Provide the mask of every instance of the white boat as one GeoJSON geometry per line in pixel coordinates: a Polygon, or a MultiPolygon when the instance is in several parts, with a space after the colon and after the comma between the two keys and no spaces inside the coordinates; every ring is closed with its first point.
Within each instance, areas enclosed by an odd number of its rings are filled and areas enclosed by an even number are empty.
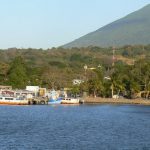
{"type": "Polygon", "coordinates": [[[5,96],[0,96],[0,104],[9,105],[28,105],[28,100],[27,100],[22,97],[17,97],[19,98],[13,97],[7,96],[9,97],[5,96]]]}
{"type": "Polygon", "coordinates": [[[64,98],[61,100],[61,104],[79,104],[79,102],[80,102],[78,98],[70,98],[66,97],[68,98],[64,98]]]}

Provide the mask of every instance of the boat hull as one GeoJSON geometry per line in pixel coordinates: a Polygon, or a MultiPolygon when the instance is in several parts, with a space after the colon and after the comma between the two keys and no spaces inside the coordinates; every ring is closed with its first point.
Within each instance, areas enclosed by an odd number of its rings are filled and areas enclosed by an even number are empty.
{"type": "Polygon", "coordinates": [[[50,99],[48,102],[48,104],[61,104],[62,99],[60,98],[56,99],[50,99]]]}
{"type": "Polygon", "coordinates": [[[5,100],[0,100],[0,105],[28,105],[28,100],[11,100],[13,101],[5,100]]]}
{"type": "Polygon", "coordinates": [[[79,99],[65,98],[67,99],[63,99],[61,102],[61,104],[79,104],[80,100],[79,102],[79,99]]]}
{"type": "Polygon", "coordinates": [[[53,102],[49,101],[48,104],[61,104],[61,101],[57,101],[53,102]]]}

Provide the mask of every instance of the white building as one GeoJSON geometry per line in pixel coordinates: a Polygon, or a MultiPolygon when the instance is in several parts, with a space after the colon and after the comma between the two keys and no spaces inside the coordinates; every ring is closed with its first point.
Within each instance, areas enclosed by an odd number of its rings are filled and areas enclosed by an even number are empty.
{"type": "Polygon", "coordinates": [[[34,92],[36,97],[37,97],[39,93],[39,88],[40,90],[39,86],[26,86],[26,90],[33,92],[34,92]]]}
{"type": "Polygon", "coordinates": [[[73,81],[73,85],[79,85],[85,81],[78,79],[74,79],[73,81]]]}

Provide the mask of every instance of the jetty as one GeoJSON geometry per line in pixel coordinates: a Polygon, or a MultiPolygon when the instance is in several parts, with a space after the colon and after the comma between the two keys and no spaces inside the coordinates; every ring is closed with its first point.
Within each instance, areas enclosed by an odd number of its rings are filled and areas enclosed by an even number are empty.
{"type": "Polygon", "coordinates": [[[121,99],[117,98],[119,99],[109,98],[105,98],[95,97],[97,98],[91,97],[88,97],[84,98],[84,103],[87,104],[125,104],[140,105],[149,105],[150,107],[150,100],[144,99],[129,99],[119,98],[121,99]]]}
{"type": "Polygon", "coordinates": [[[47,105],[48,103],[48,99],[46,98],[37,97],[37,98],[28,99],[28,105],[47,105]]]}

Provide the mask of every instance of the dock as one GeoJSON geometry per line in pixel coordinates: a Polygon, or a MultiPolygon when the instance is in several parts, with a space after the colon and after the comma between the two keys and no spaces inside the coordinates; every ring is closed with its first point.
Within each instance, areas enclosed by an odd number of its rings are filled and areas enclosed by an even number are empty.
{"type": "Polygon", "coordinates": [[[46,98],[38,97],[36,98],[28,99],[28,104],[31,105],[47,105],[48,103],[48,99],[46,98]]]}

